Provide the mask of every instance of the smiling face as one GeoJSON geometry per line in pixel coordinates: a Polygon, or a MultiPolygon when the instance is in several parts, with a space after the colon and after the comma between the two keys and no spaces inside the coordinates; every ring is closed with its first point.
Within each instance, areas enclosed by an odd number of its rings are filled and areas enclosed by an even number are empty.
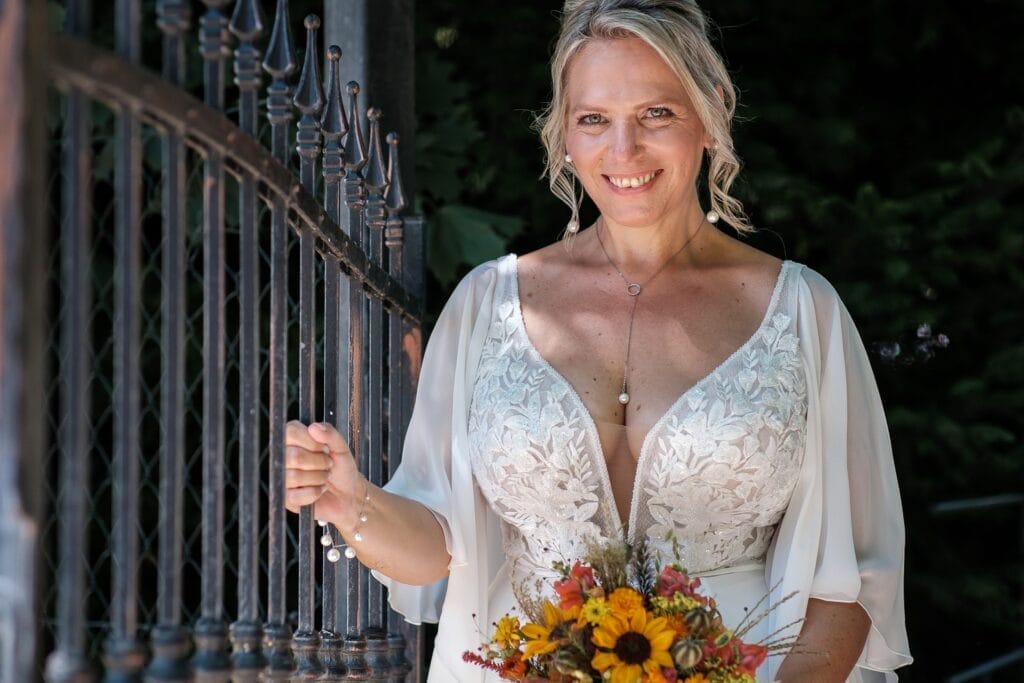
{"type": "Polygon", "coordinates": [[[691,211],[700,212],[695,185],[704,150],[711,143],[679,79],[653,48],[637,37],[591,40],[571,59],[566,80],[568,111],[566,126],[566,148],[572,158],[576,174],[606,220],[625,227],[644,227],[684,221],[691,211]]]}

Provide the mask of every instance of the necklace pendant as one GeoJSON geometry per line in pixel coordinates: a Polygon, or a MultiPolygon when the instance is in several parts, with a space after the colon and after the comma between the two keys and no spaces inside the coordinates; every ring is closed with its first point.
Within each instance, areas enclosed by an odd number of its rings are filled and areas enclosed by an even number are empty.
{"type": "Polygon", "coordinates": [[[641,291],[641,285],[637,283],[629,283],[627,286],[627,293],[631,296],[635,297],[640,295],[641,291]]]}
{"type": "Polygon", "coordinates": [[[623,391],[623,392],[619,394],[618,399],[619,403],[623,405],[627,405],[630,401],[630,397],[627,392],[623,391]]]}

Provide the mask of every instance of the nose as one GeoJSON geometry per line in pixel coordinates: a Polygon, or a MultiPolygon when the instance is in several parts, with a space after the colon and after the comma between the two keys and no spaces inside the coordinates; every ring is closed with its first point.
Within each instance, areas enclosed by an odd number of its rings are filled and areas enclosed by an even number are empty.
{"type": "Polygon", "coordinates": [[[642,131],[636,121],[622,120],[614,125],[612,131],[612,154],[616,160],[628,160],[634,157],[642,147],[642,131]]]}

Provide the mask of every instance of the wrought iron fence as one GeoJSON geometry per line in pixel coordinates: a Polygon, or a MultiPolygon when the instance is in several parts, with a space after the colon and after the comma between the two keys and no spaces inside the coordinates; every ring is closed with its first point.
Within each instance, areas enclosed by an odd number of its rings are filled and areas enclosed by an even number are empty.
{"type": "Polygon", "coordinates": [[[47,492],[51,505],[43,531],[46,676],[51,681],[83,680],[103,668],[106,680],[213,680],[302,679],[399,681],[419,676],[418,633],[388,611],[384,591],[355,560],[317,562],[317,530],[309,508],[290,518],[284,510],[284,426],[288,417],[334,422],[347,437],[365,475],[376,484],[386,481],[399,459],[420,354],[421,220],[405,216],[396,134],[383,136],[381,111],[360,106],[358,83],[342,86],[340,50],[318,45],[319,18],[305,17],[305,54],[300,69],[292,42],[288,0],[277,0],[270,32],[258,0],[238,0],[228,16],[228,0],[206,0],[198,24],[204,96],[201,101],[184,90],[191,2],[160,0],[155,5],[163,44],[162,77],[142,67],[140,0],[117,1],[115,52],[89,42],[90,4],[68,0],[61,43],[49,66],[54,85],[51,208],[55,224],[49,284],[51,311],[47,492]],[[232,64],[239,98],[228,119],[226,69],[232,64]]]}

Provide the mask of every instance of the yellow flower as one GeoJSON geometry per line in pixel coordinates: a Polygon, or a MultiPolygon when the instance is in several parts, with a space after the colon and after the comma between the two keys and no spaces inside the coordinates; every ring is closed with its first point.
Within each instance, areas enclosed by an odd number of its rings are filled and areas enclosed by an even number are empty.
{"type": "Polygon", "coordinates": [[[681,683],[708,683],[708,679],[701,673],[697,673],[692,675],[691,675],[681,681],[681,683]]]}
{"type": "Polygon", "coordinates": [[[592,660],[592,666],[603,674],[610,671],[612,683],[636,683],[642,680],[662,682],[661,667],[674,667],[669,650],[675,635],[664,617],[651,618],[644,609],[631,611],[627,619],[614,614],[594,629],[593,643],[603,650],[597,652],[592,660]]]}
{"type": "Polygon", "coordinates": [[[538,655],[552,653],[562,643],[567,639],[568,634],[565,622],[575,621],[579,615],[580,607],[575,607],[564,611],[547,600],[543,604],[545,625],[529,623],[521,627],[521,631],[527,642],[523,652],[523,658],[528,659],[538,655]]]}
{"type": "Polygon", "coordinates": [[[516,648],[521,639],[519,631],[521,626],[518,618],[508,615],[506,615],[498,620],[492,642],[503,648],[516,648]]]}
{"type": "Polygon", "coordinates": [[[630,614],[638,610],[643,611],[643,598],[638,592],[631,588],[626,587],[622,587],[614,590],[607,599],[610,606],[615,615],[622,618],[628,618],[630,614]]]}
{"type": "Polygon", "coordinates": [[[597,598],[593,597],[588,599],[582,608],[580,616],[580,623],[589,623],[593,625],[597,625],[603,622],[605,618],[613,614],[612,609],[604,598],[597,598]]]}

